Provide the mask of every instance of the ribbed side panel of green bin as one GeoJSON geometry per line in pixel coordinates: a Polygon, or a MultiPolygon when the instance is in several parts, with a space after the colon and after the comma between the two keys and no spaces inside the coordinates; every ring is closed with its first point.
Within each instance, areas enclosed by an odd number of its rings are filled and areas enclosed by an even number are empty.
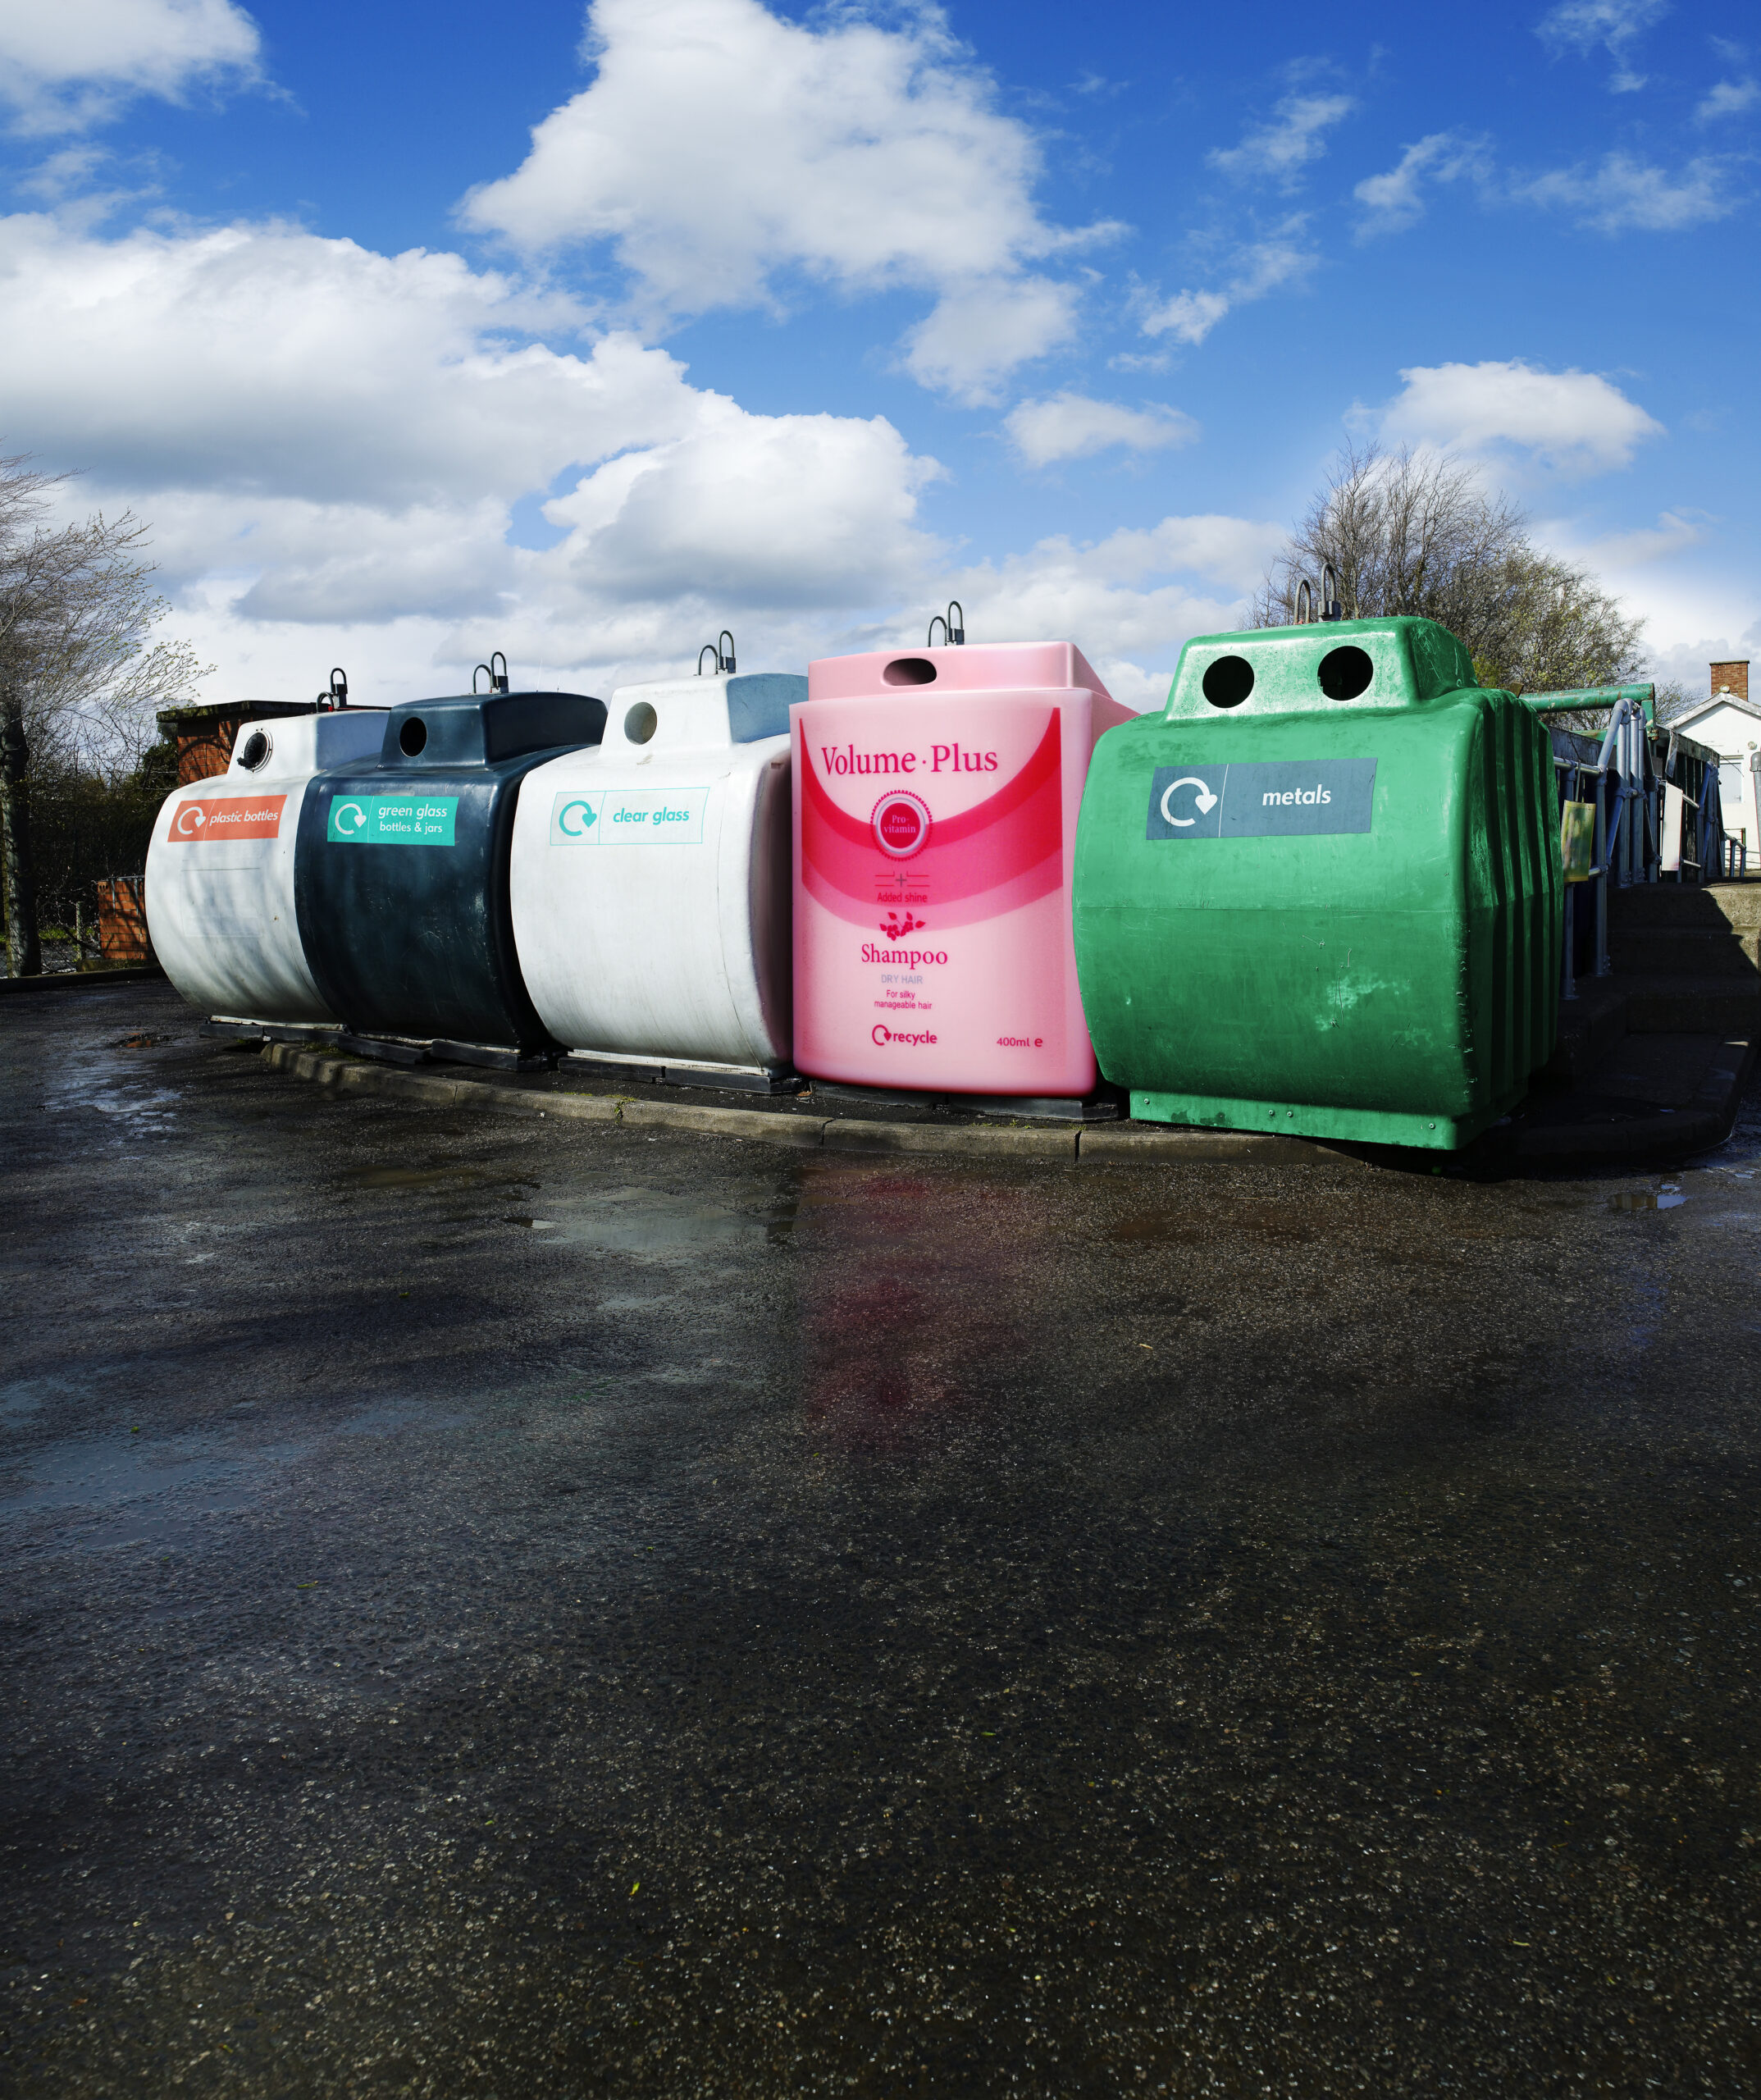
{"type": "Polygon", "coordinates": [[[1562,888],[1546,733],[1510,696],[1473,688],[1467,655],[1452,635],[1426,621],[1336,623],[1197,639],[1184,651],[1166,713],[1115,728],[1098,743],[1079,824],[1074,892],[1075,950],[1084,1007],[1102,1070],[1143,1119],[1446,1148],[1461,1146],[1514,1105],[1550,1052],[1556,1025],[1562,888]]]}

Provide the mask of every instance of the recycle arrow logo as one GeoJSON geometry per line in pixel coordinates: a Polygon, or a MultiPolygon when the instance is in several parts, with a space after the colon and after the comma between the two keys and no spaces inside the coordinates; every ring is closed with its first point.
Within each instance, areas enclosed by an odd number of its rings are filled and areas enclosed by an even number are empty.
{"type": "Polygon", "coordinates": [[[1161,811],[1163,819],[1170,827],[1184,828],[1197,822],[1196,817],[1175,817],[1169,806],[1174,795],[1183,788],[1191,787],[1198,791],[1195,798],[1197,810],[1200,815],[1208,815],[1217,804],[1219,797],[1210,790],[1206,782],[1196,776],[1184,776],[1170,783],[1161,797],[1161,811]]]}

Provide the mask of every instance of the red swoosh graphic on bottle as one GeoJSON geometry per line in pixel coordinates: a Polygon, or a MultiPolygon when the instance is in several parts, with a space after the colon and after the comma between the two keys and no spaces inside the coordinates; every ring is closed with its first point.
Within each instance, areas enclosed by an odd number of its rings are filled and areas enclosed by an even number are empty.
{"type": "Polygon", "coordinates": [[[805,733],[801,740],[803,880],[811,896],[841,918],[866,924],[877,909],[876,873],[925,891],[935,926],[944,928],[998,915],[1057,890],[1063,879],[1061,716],[1054,708],[1041,742],[1022,769],[992,796],[953,818],[933,819],[928,845],[909,860],[888,865],[869,824],[837,806],[815,772],[805,733]]]}

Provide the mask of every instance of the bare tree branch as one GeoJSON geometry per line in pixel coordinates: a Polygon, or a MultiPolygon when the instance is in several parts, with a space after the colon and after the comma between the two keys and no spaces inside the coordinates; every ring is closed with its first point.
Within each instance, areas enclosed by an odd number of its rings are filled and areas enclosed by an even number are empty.
{"type": "Polygon", "coordinates": [[[1348,446],[1270,570],[1254,605],[1255,625],[1281,625],[1293,621],[1298,582],[1306,577],[1318,586],[1325,564],[1333,565],[1347,619],[1411,615],[1435,619],[1453,632],[1470,650],[1480,683],[1519,694],[1631,680],[1640,669],[1642,621],[1631,617],[1588,574],[1533,547],[1526,515],[1502,496],[1488,495],[1472,468],[1444,454],[1385,451],[1371,444],[1348,446]]]}
{"type": "Polygon", "coordinates": [[[148,587],[153,566],[144,559],[148,527],[130,513],[56,527],[46,523],[51,492],[70,477],[42,473],[23,454],[0,459],[0,826],[11,967],[15,974],[34,975],[41,966],[30,835],[29,778],[34,767],[125,772],[139,762],[153,709],[185,698],[205,673],[185,643],[153,641],[152,632],[167,609],[148,587]]]}

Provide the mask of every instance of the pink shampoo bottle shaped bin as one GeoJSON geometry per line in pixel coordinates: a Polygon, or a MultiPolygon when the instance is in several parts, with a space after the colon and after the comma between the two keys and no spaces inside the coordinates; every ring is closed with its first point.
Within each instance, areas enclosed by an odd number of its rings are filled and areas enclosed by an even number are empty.
{"type": "Polygon", "coordinates": [[[1038,643],[875,652],[811,662],[806,701],[793,706],[794,1061],[805,1075],[897,1089],[1029,1097],[1082,1097],[1093,1090],[1098,1075],[1081,1007],[1074,961],[1070,884],[1079,805],[1096,738],[1129,717],[1072,645],[1038,643]]]}

